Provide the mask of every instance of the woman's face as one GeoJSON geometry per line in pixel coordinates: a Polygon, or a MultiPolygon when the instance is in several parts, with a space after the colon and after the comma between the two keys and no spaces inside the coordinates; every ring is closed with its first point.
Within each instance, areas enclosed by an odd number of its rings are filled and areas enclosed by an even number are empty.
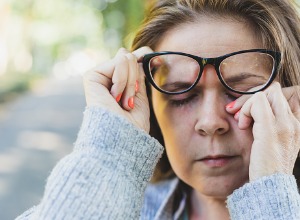
{"type": "MultiPolygon", "coordinates": [[[[193,90],[185,94],[169,96],[163,94],[152,88],[152,98],[154,111],[163,134],[167,154],[173,169],[177,176],[200,193],[207,196],[219,198],[225,198],[234,190],[248,181],[248,170],[251,147],[253,140],[251,129],[245,130],[240,130],[233,116],[226,112],[225,106],[236,99],[236,94],[232,94],[222,86],[212,65],[206,65],[199,83],[193,90]]],[[[255,34],[249,25],[230,19],[211,19],[205,18],[195,22],[181,25],[167,32],[154,50],[159,51],[170,51],[183,52],[207,58],[219,56],[237,51],[249,49],[262,48],[260,42],[255,38],[255,34]]],[[[191,69],[187,66],[186,70],[191,69]]]]}

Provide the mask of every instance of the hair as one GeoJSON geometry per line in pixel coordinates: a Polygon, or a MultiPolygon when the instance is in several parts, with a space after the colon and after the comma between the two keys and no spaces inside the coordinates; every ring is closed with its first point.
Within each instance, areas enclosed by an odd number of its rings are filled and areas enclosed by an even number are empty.
{"type": "MultiPolygon", "coordinates": [[[[136,49],[143,46],[155,47],[166,33],[166,32],[179,25],[198,21],[203,17],[208,17],[216,19],[225,18],[235,19],[250,24],[261,41],[265,48],[280,51],[282,56],[281,63],[278,74],[280,83],[282,87],[286,87],[300,85],[300,20],[296,9],[296,5],[295,1],[283,0],[157,0],[150,3],[144,20],[133,41],[132,50],[136,49]]],[[[154,182],[175,176],[165,152],[157,165],[152,180],[154,182]]],[[[146,82],[148,95],[150,102],[150,125],[151,123],[150,135],[154,136],[164,146],[163,137],[154,114],[151,102],[151,90],[149,84],[146,82]]],[[[298,157],[296,163],[294,170],[294,174],[299,182],[300,172],[300,162],[298,157]]]]}

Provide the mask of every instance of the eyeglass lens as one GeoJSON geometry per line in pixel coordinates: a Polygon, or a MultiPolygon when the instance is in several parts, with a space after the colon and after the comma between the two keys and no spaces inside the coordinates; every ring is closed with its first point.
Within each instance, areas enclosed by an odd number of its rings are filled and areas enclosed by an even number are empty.
{"type": "MultiPolygon", "coordinates": [[[[252,91],[261,89],[269,80],[272,74],[275,62],[272,56],[266,53],[256,52],[250,52],[233,55],[228,57],[221,62],[219,66],[219,71],[224,83],[233,90],[240,92],[252,91]]],[[[149,64],[150,72],[156,85],[163,90],[169,92],[180,92],[189,89],[195,82],[199,74],[202,70],[198,62],[194,59],[187,56],[175,54],[164,54],[162,55],[156,56],[151,59],[149,64]]]]}

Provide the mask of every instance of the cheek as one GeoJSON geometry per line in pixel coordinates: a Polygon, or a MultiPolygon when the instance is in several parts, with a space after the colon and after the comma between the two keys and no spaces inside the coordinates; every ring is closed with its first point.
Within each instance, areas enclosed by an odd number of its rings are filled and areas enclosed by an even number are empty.
{"type": "Polygon", "coordinates": [[[189,143],[194,132],[193,125],[193,120],[191,116],[186,114],[184,115],[179,116],[175,114],[172,114],[172,112],[169,112],[168,115],[160,119],[158,119],[160,127],[161,128],[164,139],[166,149],[169,156],[171,156],[175,154],[181,154],[182,152],[186,152],[189,145],[189,143]]]}
{"type": "Polygon", "coordinates": [[[238,153],[239,151],[241,155],[245,164],[249,165],[250,161],[251,148],[253,143],[253,140],[252,127],[245,130],[240,130],[237,125],[237,122],[234,121],[231,125],[233,132],[233,138],[237,144],[238,148],[239,146],[238,153]]]}
{"type": "Polygon", "coordinates": [[[193,131],[194,130],[193,121],[193,117],[192,108],[186,109],[188,108],[178,108],[170,107],[167,101],[162,98],[161,94],[158,94],[156,91],[152,90],[153,94],[152,99],[153,109],[159,125],[163,135],[165,144],[169,146],[180,143],[187,143],[186,141],[193,131]]]}
{"type": "Polygon", "coordinates": [[[153,99],[153,108],[159,125],[161,129],[164,140],[166,151],[171,164],[175,171],[177,166],[182,168],[186,166],[189,159],[189,154],[191,154],[191,149],[188,149],[189,144],[192,139],[192,135],[194,134],[194,130],[193,119],[191,112],[188,114],[184,113],[184,111],[173,110],[167,107],[167,105],[163,100],[153,99]]]}

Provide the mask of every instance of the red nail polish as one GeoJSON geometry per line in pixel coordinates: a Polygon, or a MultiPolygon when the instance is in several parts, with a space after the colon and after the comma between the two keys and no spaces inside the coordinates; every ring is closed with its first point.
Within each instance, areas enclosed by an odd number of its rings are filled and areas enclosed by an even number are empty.
{"type": "Polygon", "coordinates": [[[226,105],[226,108],[233,108],[235,104],[236,101],[234,101],[226,105]]]}
{"type": "Polygon", "coordinates": [[[121,98],[122,94],[121,92],[116,98],[116,101],[119,102],[121,98]]]}
{"type": "Polygon", "coordinates": [[[138,81],[136,81],[135,88],[135,92],[138,92],[139,88],[138,81]]]}
{"type": "Polygon", "coordinates": [[[134,108],[134,97],[130,97],[132,98],[129,98],[128,102],[128,106],[132,109],[134,108]]]}

